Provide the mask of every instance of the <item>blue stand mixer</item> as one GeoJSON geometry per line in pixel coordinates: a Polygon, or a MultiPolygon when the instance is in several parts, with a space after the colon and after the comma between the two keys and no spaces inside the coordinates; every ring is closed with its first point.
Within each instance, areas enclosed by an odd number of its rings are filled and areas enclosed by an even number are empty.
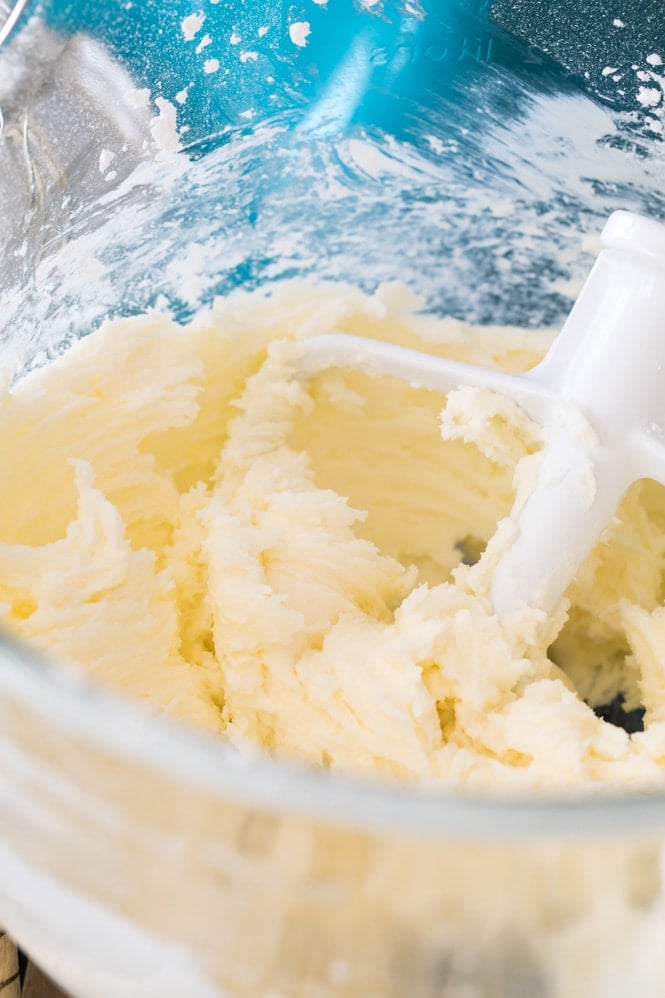
{"type": "MultiPolygon", "coordinates": [[[[157,208],[160,195],[154,189],[150,208],[155,220],[182,227],[200,246],[223,231],[227,237],[202,297],[296,273],[348,278],[367,287],[398,276],[422,295],[429,307],[473,321],[547,325],[561,322],[592,259],[596,233],[612,210],[627,207],[660,219],[665,213],[658,157],[661,144],[661,53],[665,53],[665,30],[655,2],[632,5],[630,15],[597,2],[556,4],[474,0],[440,3],[345,0],[304,0],[282,5],[204,3],[100,5],[86,0],[18,4],[3,33],[13,28],[15,50],[32,15],[41,14],[50,38],[30,55],[32,76],[57,81],[69,109],[43,108],[34,83],[19,106],[4,106],[5,128],[16,132],[14,163],[21,157],[22,127],[33,128],[32,149],[44,139],[48,164],[37,186],[48,213],[31,204],[39,225],[40,259],[69,232],[98,224],[111,213],[115,190],[143,153],[116,135],[110,181],[100,184],[98,164],[106,123],[122,103],[108,75],[112,66],[136,87],[149,90],[149,113],[166,106],[177,125],[179,143],[192,163],[187,181],[157,208]],[[87,87],[88,116],[77,121],[76,94],[87,87]],[[106,76],[90,98],[90,80],[103,63],[106,76]],[[49,195],[65,184],[70,190],[67,206],[49,195]],[[213,174],[231,159],[235,162],[221,181],[213,174]],[[396,272],[391,247],[400,244],[400,269],[396,272]],[[219,199],[214,223],[208,205],[219,199]]],[[[131,289],[117,295],[120,269],[113,276],[115,286],[90,321],[117,310],[134,311],[163,295],[181,317],[192,308],[163,277],[168,247],[153,258],[144,249],[145,282],[132,275],[131,289]]],[[[14,272],[4,283],[25,289],[31,242],[14,193],[11,199],[14,272]]],[[[119,231],[114,258],[110,246],[97,248],[107,268],[128,244],[128,232],[119,231]]],[[[11,187],[29,183],[23,174],[11,187]]]]}

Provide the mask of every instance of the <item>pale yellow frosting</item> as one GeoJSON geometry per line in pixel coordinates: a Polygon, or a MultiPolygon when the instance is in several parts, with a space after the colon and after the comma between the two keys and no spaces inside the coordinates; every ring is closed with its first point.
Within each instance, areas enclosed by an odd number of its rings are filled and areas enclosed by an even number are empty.
{"type": "Polygon", "coordinates": [[[0,398],[0,618],[5,626],[97,680],[165,712],[241,743],[259,744],[278,755],[356,772],[463,786],[552,788],[602,782],[647,787],[665,775],[665,614],[662,585],[665,556],[665,497],[655,483],[637,482],[553,618],[527,607],[499,623],[487,597],[494,562],[514,529],[509,515],[516,491],[528,489],[541,444],[540,430],[506,399],[465,388],[446,398],[391,379],[335,370],[304,384],[293,376],[298,339],[333,331],[353,332],[517,372],[533,365],[548,346],[550,334],[482,327],[413,314],[417,304],[403,288],[386,286],[370,297],[350,287],[289,282],[266,294],[239,294],[223,300],[183,328],[159,313],[108,322],[55,361],[20,381],[0,398]],[[645,706],[645,731],[631,736],[591,710],[624,691],[626,708],[645,706]]]}

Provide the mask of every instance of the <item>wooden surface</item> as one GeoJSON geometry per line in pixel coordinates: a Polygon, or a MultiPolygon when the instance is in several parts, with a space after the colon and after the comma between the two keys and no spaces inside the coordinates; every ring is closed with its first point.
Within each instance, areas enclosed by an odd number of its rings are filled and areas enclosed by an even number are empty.
{"type": "Polygon", "coordinates": [[[0,929],[0,998],[67,998],[66,994],[62,991],[32,963],[26,963],[25,958],[21,957],[20,965],[26,969],[22,986],[21,983],[21,973],[17,949],[13,941],[4,931],[0,929]]]}
{"type": "Polygon", "coordinates": [[[0,998],[18,998],[21,994],[21,986],[17,951],[13,941],[0,929],[0,998]]]}
{"type": "MultiPolygon", "coordinates": [[[[29,964],[27,970],[21,994],[21,998],[68,998],[63,992],[33,964],[29,964]]],[[[5,998],[3,993],[0,998],[5,998]]]]}

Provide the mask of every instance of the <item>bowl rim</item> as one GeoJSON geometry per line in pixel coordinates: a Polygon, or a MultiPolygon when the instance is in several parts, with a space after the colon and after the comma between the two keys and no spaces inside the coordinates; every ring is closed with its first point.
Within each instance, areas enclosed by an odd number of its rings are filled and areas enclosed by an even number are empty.
{"type": "Polygon", "coordinates": [[[484,841],[612,835],[643,834],[665,829],[665,792],[629,793],[607,790],[547,795],[468,794],[434,785],[412,787],[362,779],[274,758],[256,748],[237,748],[219,737],[199,731],[147,710],[144,706],[98,686],[88,678],[58,664],[4,633],[0,633],[0,696],[9,695],[39,716],[62,725],[69,733],[83,737],[120,760],[140,763],[180,782],[184,781],[214,795],[267,811],[296,814],[308,820],[368,832],[484,841]]]}

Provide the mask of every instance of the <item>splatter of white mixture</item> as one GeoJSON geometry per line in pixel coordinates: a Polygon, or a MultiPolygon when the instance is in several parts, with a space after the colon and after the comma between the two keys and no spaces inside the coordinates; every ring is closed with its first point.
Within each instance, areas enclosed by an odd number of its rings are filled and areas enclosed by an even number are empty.
{"type": "Polygon", "coordinates": [[[299,21],[291,24],[289,28],[289,33],[292,43],[300,47],[305,47],[307,44],[307,40],[311,32],[310,24],[306,21],[299,21]]]}

